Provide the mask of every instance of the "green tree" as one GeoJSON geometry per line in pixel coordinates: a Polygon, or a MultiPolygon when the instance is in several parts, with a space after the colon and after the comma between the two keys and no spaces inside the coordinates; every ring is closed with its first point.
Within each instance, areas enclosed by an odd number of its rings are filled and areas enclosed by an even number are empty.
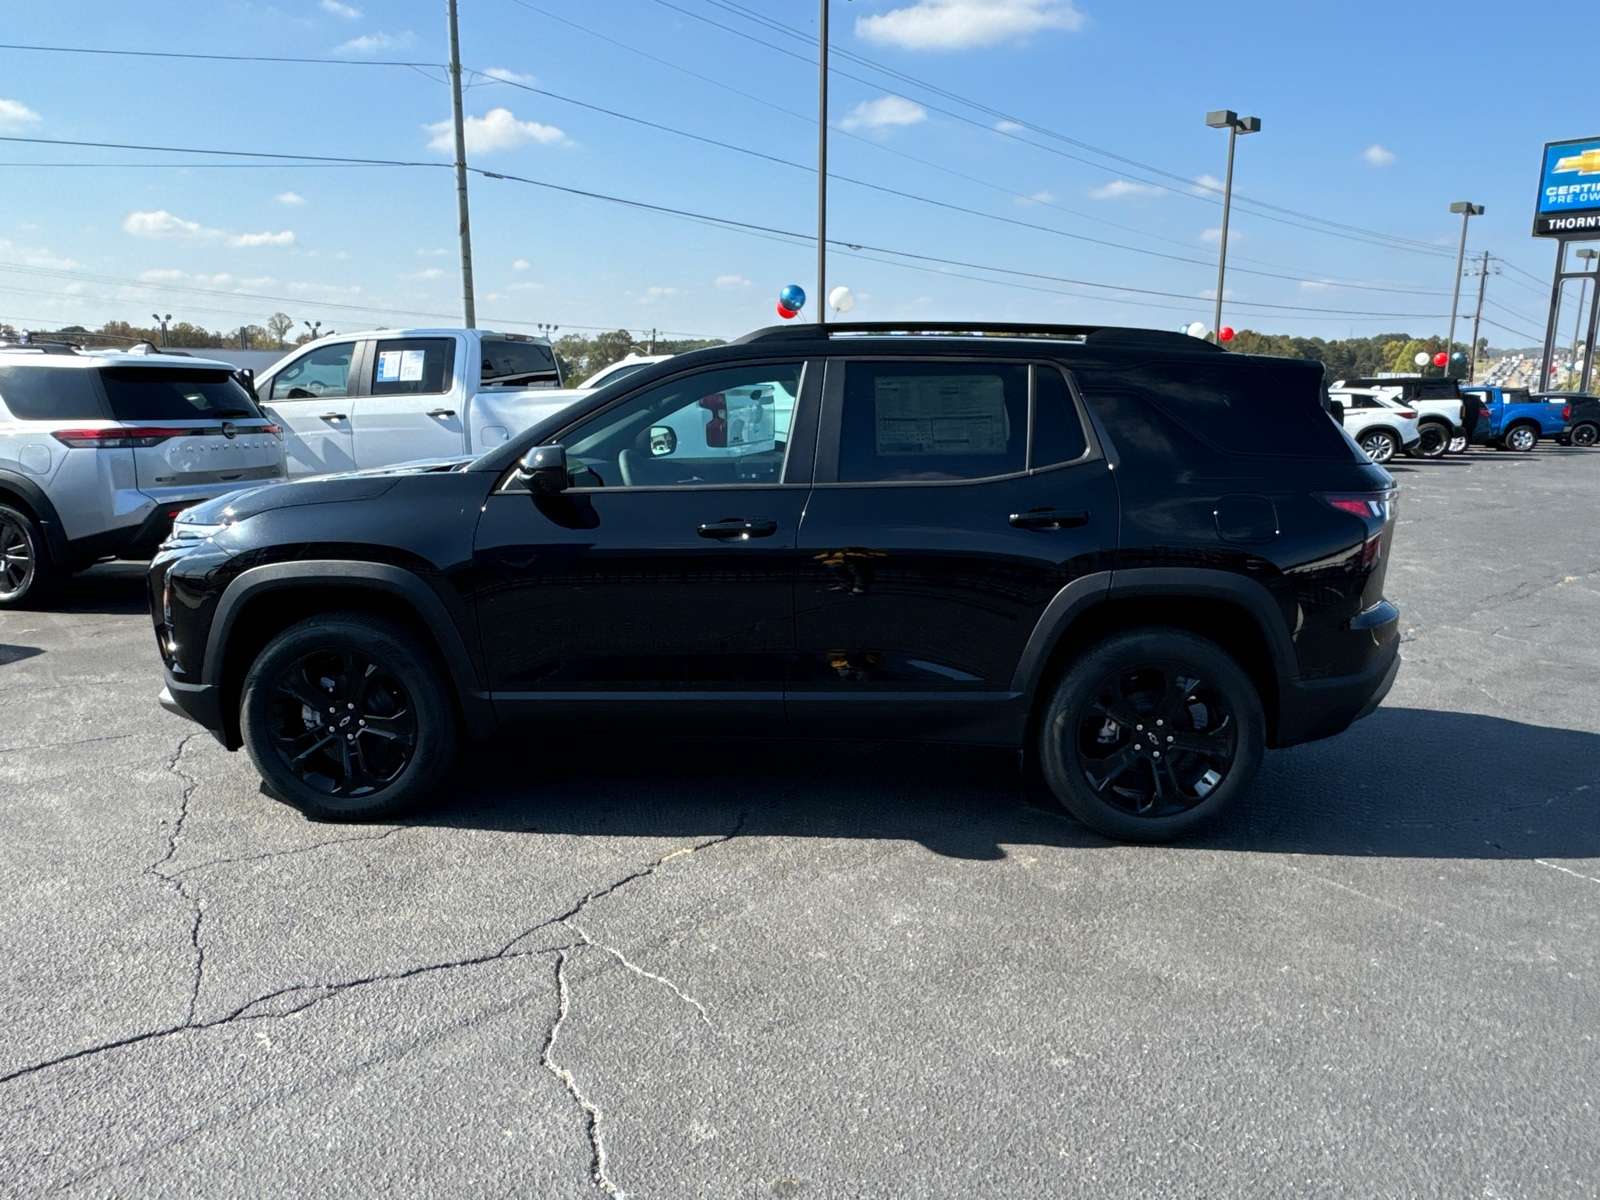
{"type": "Polygon", "coordinates": [[[283,312],[276,312],[267,320],[265,328],[266,334],[271,340],[277,349],[285,349],[287,335],[294,327],[293,319],[283,312]]]}

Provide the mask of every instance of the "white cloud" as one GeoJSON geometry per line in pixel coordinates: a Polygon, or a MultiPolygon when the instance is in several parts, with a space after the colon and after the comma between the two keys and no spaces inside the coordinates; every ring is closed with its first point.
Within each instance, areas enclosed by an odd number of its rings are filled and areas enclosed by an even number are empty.
{"type": "Polygon", "coordinates": [[[175,269],[151,269],[140,272],[138,278],[144,282],[162,282],[175,280],[183,278],[185,274],[183,271],[175,269]]]}
{"type": "Polygon", "coordinates": [[[1396,161],[1396,155],[1379,144],[1375,143],[1362,152],[1361,156],[1368,164],[1379,167],[1389,166],[1396,161]]]}
{"type": "MultiPolygon", "coordinates": [[[[636,297],[636,303],[647,304],[659,299],[679,296],[687,294],[684,289],[671,286],[652,286],[636,297]]],[[[623,293],[627,295],[634,295],[631,291],[623,293]]]]}
{"type": "Polygon", "coordinates": [[[18,101],[4,99],[0,99],[0,131],[13,131],[22,129],[41,120],[38,114],[18,101]]]}
{"type": "Polygon", "coordinates": [[[349,5],[341,3],[337,0],[321,0],[321,8],[328,13],[350,20],[358,20],[364,15],[361,11],[349,5]]]}
{"type": "Polygon", "coordinates": [[[206,228],[198,223],[180,218],[163,209],[148,212],[133,212],[123,221],[123,229],[132,236],[145,237],[183,236],[192,237],[220,237],[220,231],[206,228]]]}
{"type": "Polygon", "coordinates": [[[991,46],[1048,30],[1072,31],[1081,28],[1084,19],[1069,0],[917,0],[913,4],[881,14],[857,18],[855,29],[857,35],[867,41],[914,50],[952,51],[991,46]]]}
{"type": "Polygon", "coordinates": [[[351,40],[335,48],[334,53],[352,55],[371,55],[383,51],[397,50],[411,44],[416,38],[409,30],[399,35],[390,35],[382,32],[365,35],[351,40]]]}
{"type": "Polygon", "coordinates": [[[1334,280],[1301,280],[1297,283],[1301,291],[1324,292],[1329,286],[1337,286],[1334,280]]]}
{"type": "Polygon", "coordinates": [[[343,296],[349,296],[359,294],[362,290],[361,285],[352,285],[346,286],[315,283],[304,281],[292,281],[286,285],[289,289],[299,293],[320,295],[324,297],[343,296]]]}
{"type": "Polygon", "coordinates": [[[545,284],[532,281],[511,283],[506,290],[511,291],[520,291],[543,290],[546,286],[545,284]]]}
{"type": "Polygon", "coordinates": [[[443,256],[448,253],[447,248],[418,248],[415,252],[416,256],[421,257],[434,257],[443,256]]]}
{"type": "Polygon", "coordinates": [[[503,82],[525,84],[531,84],[535,83],[535,77],[515,72],[505,68],[487,68],[482,74],[490,78],[503,82]]]}
{"type": "Polygon", "coordinates": [[[282,204],[293,206],[298,206],[306,203],[305,198],[292,191],[287,191],[276,195],[275,199],[282,204]]]}
{"type": "Polygon", "coordinates": [[[1102,186],[1090,189],[1088,193],[1092,199],[1118,199],[1131,196],[1154,194],[1159,193],[1162,189],[1155,186],[1120,179],[1116,179],[1102,186]]]}
{"type": "Polygon", "coordinates": [[[513,262],[512,268],[517,271],[524,271],[529,269],[531,265],[529,261],[524,259],[518,259],[513,262]]]}
{"type": "MultiPolygon", "coordinates": [[[[530,141],[542,144],[563,143],[568,140],[560,128],[531,121],[518,121],[508,108],[494,108],[483,117],[467,116],[464,121],[466,147],[470,154],[509,149],[530,141]]],[[[424,131],[432,135],[428,144],[431,149],[454,153],[453,124],[447,120],[423,126],[424,131]]]]}
{"type": "Polygon", "coordinates": [[[727,289],[739,288],[751,286],[752,281],[736,274],[724,274],[716,277],[714,283],[717,288],[727,289]]]}
{"type": "Polygon", "coordinates": [[[255,247],[267,245],[279,246],[292,245],[295,240],[294,232],[285,230],[277,233],[267,232],[234,235],[228,239],[228,245],[235,247],[255,247]]]}
{"type": "Polygon", "coordinates": [[[1196,177],[1193,191],[1197,194],[1221,193],[1224,189],[1224,182],[1218,178],[1205,173],[1196,177]]]}
{"type": "Polygon", "coordinates": [[[840,127],[847,130],[864,129],[871,131],[916,124],[928,119],[926,111],[921,105],[900,96],[888,95],[875,100],[862,102],[840,121],[840,127]]]}
{"type": "MultiPolygon", "coordinates": [[[[1221,242],[1221,227],[1214,227],[1203,230],[1199,239],[1204,242],[1216,244],[1221,242]]],[[[1230,246],[1248,239],[1238,229],[1229,229],[1228,240],[1230,246]]]]}
{"type": "Polygon", "coordinates": [[[1007,120],[1001,120],[996,123],[994,127],[996,131],[1004,133],[1014,133],[1024,130],[1026,126],[1018,122],[1007,120]]]}
{"type": "Polygon", "coordinates": [[[445,273],[441,268],[428,268],[426,269],[412,273],[403,273],[398,277],[409,279],[434,279],[443,277],[445,273]]]}
{"type": "Polygon", "coordinates": [[[1015,202],[1020,205],[1029,206],[1040,204],[1048,204],[1054,201],[1054,195],[1042,189],[1030,195],[1015,197],[1015,202]]]}

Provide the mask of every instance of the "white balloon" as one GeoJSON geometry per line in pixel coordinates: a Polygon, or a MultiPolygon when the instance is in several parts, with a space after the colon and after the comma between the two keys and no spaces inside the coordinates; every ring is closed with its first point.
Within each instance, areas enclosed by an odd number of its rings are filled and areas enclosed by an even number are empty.
{"type": "Polygon", "coordinates": [[[1205,338],[1207,330],[1206,326],[1201,322],[1196,321],[1187,326],[1184,330],[1189,336],[1197,338],[1205,338]]]}
{"type": "Polygon", "coordinates": [[[1425,366],[1431,361],[1431,357],[1425,352],[1419,352],[1414,357],[1414,363],[1419,366],[1425,366]]]}
{"type": "Polygon", "coordinates": [[[833,289],[829,294],[828,300],[831,308],[840,313],[848,312],[854,307],[855,298],[849,287],[840,286],[833,289]]]}

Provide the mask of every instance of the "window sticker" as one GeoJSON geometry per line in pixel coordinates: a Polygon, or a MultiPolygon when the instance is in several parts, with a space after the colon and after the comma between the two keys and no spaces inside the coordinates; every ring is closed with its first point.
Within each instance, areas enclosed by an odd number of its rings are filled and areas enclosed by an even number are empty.
{"type": "Polygon", "coordinates": [[[1008,432],[1003,380],[996,375],[879,377],[875,381],[876,448],[878,456],[937,455],[1001,455],[1006,453],[1008,432]]]}
{"type": "Polygon", "coordinates": [[[406,350],[401,353],[401,360],[399,372],[399,379],[403,382],[419,381],[423,380],[426,351],[420,350],[406,350]]]}
{"type": "Polygon", "coordinates": [[[378,354],[377,382],[395,382],[401,379],[403,351],[383,351],[378,354]]]}

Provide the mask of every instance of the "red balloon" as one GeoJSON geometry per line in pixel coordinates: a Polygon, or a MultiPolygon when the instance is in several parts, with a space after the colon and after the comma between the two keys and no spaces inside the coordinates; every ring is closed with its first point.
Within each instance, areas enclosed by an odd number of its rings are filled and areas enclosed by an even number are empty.
{"type": "Polygon", "coordinates": [[[1219,330],[1219,339],[1224,342],[1230,341],[1235,337],[1235,332],[1232,327],[1224,326],[1219,330]]]}
{"type": "Polygon", "coordinates": [[[1446,365],[1448,361],[1448,356],[1445,352],[1441,351],[1432,356],[1434,365],[1442,367],[1446,365]]]}
{"type": "Polygon", "coordinates": [[[780,300],[777,305],[777,313],[782,319],[787,320],[795,318],[798,314],[798,310],[788,308],[780,300]]]}

